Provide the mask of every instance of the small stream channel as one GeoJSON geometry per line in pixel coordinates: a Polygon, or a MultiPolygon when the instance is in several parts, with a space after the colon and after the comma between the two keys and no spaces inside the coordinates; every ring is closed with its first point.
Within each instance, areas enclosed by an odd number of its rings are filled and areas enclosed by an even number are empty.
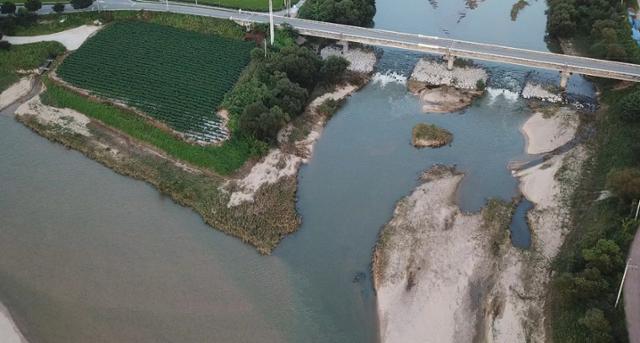
{"type": "MultiPolygon", "coordinates": [[[[518,129],[531,113],[518,94],[532,70],[502,65],[484,64],[492,74],[488,92],[465,111],[447,114],[421,114],[417,98],[407,92],[404,82],[420,55],[396,50],[385,50],[374,81],[351,98],[327,125],[310,164],[303,167],[299,177],[298,209],[304,220],[299,232],[285,239],[270,257],[259,256],[252,248],[205,225],[193,211],[176,205],[147,184],[119,175],[73,151],[51,143],[6,116],[0,116],[0,297],[31,342],[377,342],[376,304],[369,270],[372,249],[380,229],[390,218],[396,202],[416,187],[420,173],[436,163],[454,164],[466,175],[457,194],[457,202],[464,211],[479,211],[490,196],[508,201],[518,195],[517,182],[507,167],[510,161],[524,159],[524,139],[518,129]],[[414,149],[409,142],[412,126],[425,121],[446,128],[455,135],[452,145],[438,149],[414,149]]],[[[511,3],[504,1],[468,1],[377,0],[376,27],[544,50],[545,1],[531,2],[513,23],[510,17],[511,3]]],[[[569,86],[582,89],[583,80],[574,76],[569,86]]],[[[518,231],[517,244],[526,245],[527,235],[518,231]]],[[[555,79],[556,74],[535,70],[542,78],[555,79]]]]}

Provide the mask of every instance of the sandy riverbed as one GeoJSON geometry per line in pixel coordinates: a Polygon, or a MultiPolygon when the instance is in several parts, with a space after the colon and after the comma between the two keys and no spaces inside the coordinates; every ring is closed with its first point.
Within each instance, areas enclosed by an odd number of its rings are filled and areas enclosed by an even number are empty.
{"type": "Polygon", "coordinates": [[[27,341],[23,336],[12,319],[10,314],[6,308],[0,303],[0,342],[5,343],[26,343],[27,341]]]}
{"type": "MultiPolygon", "coordinates": [[[[397,204],[392,220],[384,227],[374,254],[373,270],[378,298],[378,309],[382,342],[463,342],[474,341],[503,342],[546,341],[544,309],[551,262],[560,248],[567,232],[568,213],[564,207],[566,197],[577,186],[565,180],[576,180],[586,155],[582,145],[577,147],[553,157],[542,164],[517,172],[522,193],[536,205],[528,214],[532,235],[532,246],[528,251],[513,247],[508,238],[508,224],[512,205],[490,203],[478,214],[463,214],[452,201],[456,188],[463,176],[450,170],[423,178],[424,183],[397,204]]],[[[536,142],[549,140],[550,136],[546,130],[526,130],[536,142]]],[[[553,119],[549,123],[560,124],[553,119]]]]}
{"type": "Polygon", "coordinates": [[[67,50],[77,50],[84,42],[88,38],[101,28],[101,26],[87,25],[83,25],[78,27],[53,34],[34,36],[5,36],[3,39],[14,45],[26,44],[45,41],[56,41],[65,46],[67,50]]]}
{"type": "Polygon", "coordinates": [[[529,154],[537,154],[549,152],[567,143],[572,140],[576,133],[579,121],[578,114],[574,111],[568,108],[558,108],[547,114],[540,112],[535,113],[523,124],[522,131],[526,139],[526,152],[529,154]]]}
{"type": "Polygon", "coordinates": [[[27,95],[31,89],[33,79],[30,75],[21,79],[16,83],[12,85],[0,94],[0,110],[1,110],[23,97],[27,95]]]}

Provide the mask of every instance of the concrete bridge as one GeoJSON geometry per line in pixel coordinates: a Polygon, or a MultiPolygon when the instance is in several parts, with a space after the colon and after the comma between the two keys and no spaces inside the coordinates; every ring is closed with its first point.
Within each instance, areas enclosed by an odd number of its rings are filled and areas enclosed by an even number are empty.
{"type": "MultiPolygon", "coordinates": [[[[344,42],[352,42],[370,45],[403,49],[420,52],[442,55],[448,60],[449,69],[453,67],[454,58],[465,58],[554,70],[558,71],[561,76],[560,87],[565,88],[571,73],[636,82],[640,82],[640,65],[522,49],[504,46],[427,36],[419,34],[404,33],[323,22],[273,15],[275,25],[289,24],[304,35],[332,39],[344,42]]],[[[178,13],[227,19],[246,25],[254,23],[269,23],[269,15],[265,13],[250,12],[239,10],[231,10],[212,7],[170,2],[115,0],[97,0],[92,9],[98,6],[103,10],[130,10],[143,9],[151,11],[168,11],[178,13]]],[[[50,6],[45,6],[41,11],[50,12],[50,6]]]]}

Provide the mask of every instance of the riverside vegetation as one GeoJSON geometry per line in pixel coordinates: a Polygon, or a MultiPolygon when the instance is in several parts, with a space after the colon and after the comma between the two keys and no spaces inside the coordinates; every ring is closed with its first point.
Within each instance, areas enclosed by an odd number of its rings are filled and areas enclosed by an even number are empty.
{"type": "MultiPolygon", "coordinates": [[[[596,130],[595,137],[589,141],[589,149],[593,152],[579,181],[580,186],[570,199],[573,220],[572,227],[563,248],[554,263],[554,282],[549,309],[552,317],[551,326],[554,342],[624,342],[628,340],[625,324],[623,306],[613,307],[624,268],[625,258],[638,224],[631,217],[640,197],[640,150],[637,142],[640,138],[640,114],[637,106],[640,102],[640,88],[636,85],[622,87],[610,80],[596,80],[596,84],[602,93],[601,107],[596,113],[591,124],[596,130]],[[603,190],[611,191],[613,197],[602,196],[603,200],[596,200],[603,190]]],[[[626,7],[618,1],[587,1],[549,0],[548,21],[548,33],[551,38],[574,43],[580,52],[590,56],[635,63],[640,63],[640,50],[631,37],[630,27],[626,19],[626,7]]]]}
{"type": "MultiPolygon", "coordinates": [[[[257,160],[278,144],[276,137],[283,126],[306,122],[294,119],[301,117],[311,99],[310,94],[320,94],[344,82],[348,64],[342,58],[332,58],[324,61],[310,49],[295,44],[296,32],[286,27],[280,30],[277,44],[266,52],[259,48],[247,53],[250,61],[233,88],[224,96],[219,107],[228,113],[229,139],[218,145],[203,146],[190,143],[153,120],[135,104],[129,106],[100,93],[96,94],[69,84],[58,78],[55,72],[44,80],[47,89],[16,112],[18,120],[42,135],[79,151],[121,173],[149,182],[181,204],[192,208],[201,215],[208,224],[255,246],[260,253],[268,254],[286,234],[293,232],[298,228],[300,221],[295,209],[295,196],[297,185],[295,175],[286,177],[275,183],[263,184],[256,192],[252,201],[231,206],[229,200],[234,188],[229,182],[245,175],[257,160]],[[78,111],[78,115],[88,117],[87,130],[76,132],[63,124],[73,120],[66,117],[52,122],[41,119],[38,113],[44,107],[51,106],[78,111]]],[[[110,29],[118,30],[116,25],[143,25],[144,29],[165,32],[167,26],[203,33],[222,32],[224,36],[239,40],[245,36],[242,28],[228,21],[140,11],[110,14],[102,17],[103,22],[116,22],[110,24],[92,39],[99,40],[102,34],[109,35],[110,29]]],[[[162,44],[150,44],[143,49],[148,53],[162,54],[162,44]]],[[[260,28],[256,27],[245,37],[260,41],[264,38],[260,28]]],[[[130,75],[129,69],[111,66],[109,73],[130,75]]],[[[72,64],[64,68],[66,62],[62,61],[61,76],[71,71],[72,64]]],[[[115,48],[126,35],[112,38],[115,48]]],[[[145,70],[152,76],[162,71],[149,68],[145,70]]],[[[215,41],[220,38],[202,36],[204,40],[215,41]]],[[[176,65],[184,61],[172,61],[176,65]]]]}

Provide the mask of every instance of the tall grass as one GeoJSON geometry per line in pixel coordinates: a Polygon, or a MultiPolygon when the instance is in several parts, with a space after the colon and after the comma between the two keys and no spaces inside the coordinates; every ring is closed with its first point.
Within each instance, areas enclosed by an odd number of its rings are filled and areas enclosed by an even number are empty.
{"type": "Polygon", "coordinates": [[[154,146],[175,158],[189,163],[196,166],[212,170],[222,175],[229,175],[243,165],[245,161],[251,157],[264,153],[265,148],[263,144],[250,138],[235,136],[220,146],[202,146],[190,144],[151,124],[144,118],[134,113],[109,104],[96,101],[75,93],[49,80],[45,80],[47,90],[42,96],[43,102],[53,106],[64,108],[70,108],[119,130],[136,139],[154,146]]]}
{"type": "Polygon", "coordinates": [[[42,42],[38,43],[11,46],[9,50],[0,50],[0,93],[19,79],[17,72],[19,70],[27,70],[34,69],[41,65],[45,59],[51,55],[55,55],[63,53],[66,49],[60,43],[54,42],[42,42]]]}

